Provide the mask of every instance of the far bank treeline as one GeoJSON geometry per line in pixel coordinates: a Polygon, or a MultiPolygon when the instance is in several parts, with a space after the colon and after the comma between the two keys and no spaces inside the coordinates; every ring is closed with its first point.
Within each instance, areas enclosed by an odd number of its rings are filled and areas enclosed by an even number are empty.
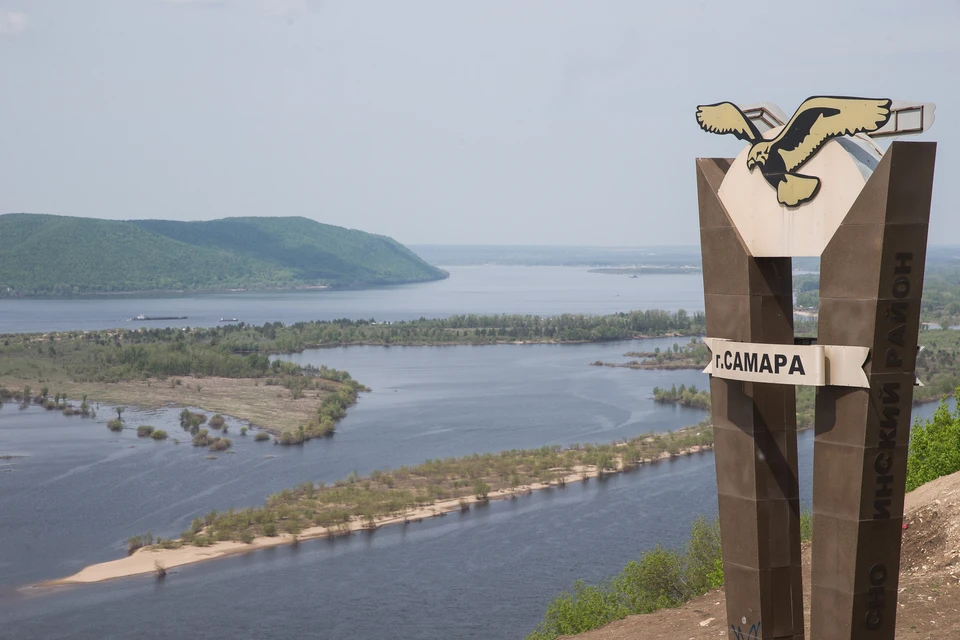
{"type": "Polygon", "coordinates": [[[176,328],[0,335],[0,376],[15,373],[34,375],[48,365],[60,370],[75,381],[108,382],[155,377],[181,376],[264,377],[281,371],[290,363],[270,362],[268,354],[299,352],[307,348],[361,344],[382,345],[487,344],[518,341],[547,342],[574,342],[627,339],[647,335],[697,334],[704,330],[702,312],[690,316],[684,311],[649,310],[598,316],[565,314],[551,317],[520,315],[463,315],[442,319],[424,319],[386,324],[368,320],[339,320],[296,323],[288,326],[278,322],[255,326],[242,323],[208,328],[184,329],[176,328]]]}
{"type": "Polygon", "coordinates": [[[605,315],[566,314],[546,317],[535,315],[457,315],[441,319],[424,319],[379,324],[373,320],[341,320],[298,323],[288,326],[277,323],[260,326],[239,325],[224,327],[223,343],[234,349],[256,352],[294,352],[313,347],[328,347],[358,344],[397,345],[492,344],[503,342],[584,342],[631,339],[639,337],[673,335],[700,335],[706,330],[703,311],[691,315],[684,311],[645,310],[605,315]]]}

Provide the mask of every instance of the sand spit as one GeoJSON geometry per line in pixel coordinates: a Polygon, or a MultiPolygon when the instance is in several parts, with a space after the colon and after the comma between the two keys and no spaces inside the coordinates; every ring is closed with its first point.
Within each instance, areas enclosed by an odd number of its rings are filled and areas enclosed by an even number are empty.
{"type": "MultiPolygon", "coordinates": [[[[155,546],[143,548],[124,558],[88,566],[72,576],[39,583],[34,587],[43,587],[95,583],[120,578],[157,573],[158,566],[168,570],[181,566],[311,539],[349,535],[355,532],[373,530],[383,526],[419,521],[423,519],[463,510],[473,504],[484,501],[472,496],[460,499],[443,500],[396,515],[376,518],[371,522],[356,517],[345,527],[313,527],[305,529],[295,536],[290,534],[256,537],[251,544],[235,541],[220,541],[205,547],[187,546],[171,549],[163,549],[155,546]]],[[[595,466],[574,467],[572,474],[548,484],[538,482],[509,489],[491,491],[486,500],[499,500],[597,477],[600,473],[595,466]]],[[[711,449],[711,446],[694,446],[678,453],[675,457],[688,455],[711,449]]],[[[604,475],[626,472],[621,460],[617,470],[605,470],[604,475]]],[[[646,460],[647,464],[672,457],[667,453],[662,453],[656,460],[646,460]]]]}

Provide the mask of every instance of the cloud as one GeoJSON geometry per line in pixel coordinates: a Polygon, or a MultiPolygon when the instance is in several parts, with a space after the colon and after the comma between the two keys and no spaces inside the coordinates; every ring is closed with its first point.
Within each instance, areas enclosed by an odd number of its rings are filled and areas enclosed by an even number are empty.
{"type": "Polygon", "coordinates": [[[0,11],[0,35],[17,35],[23,32],[28,26],[28,19],[26,15],[22,13],[10,11],[0,11]]]}

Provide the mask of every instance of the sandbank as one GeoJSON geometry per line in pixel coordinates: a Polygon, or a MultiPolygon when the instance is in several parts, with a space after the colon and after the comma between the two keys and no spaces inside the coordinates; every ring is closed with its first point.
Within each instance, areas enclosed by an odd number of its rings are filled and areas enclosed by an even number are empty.
{"type": "MultiPolygon", "coordinates": [[[[177,567],[310,539],[340,536],[356,532],[438,516],[464,509],[459,497],[408,510],[397,515],[374,518],[371,522],[358,518],[351,520],[346,527],[313,527],[305,529],[296,536],[289,534],[256,537],[250,544],[237,541],[220,541],[204,547],[190,545],[172,549],[164,549],[154,546],[139,549],[127,557],[88,566],[72,576],[43,582],[33,586],[40,587],[94,583],[122,578],[156,573],[159,565],[168,571],[177,567]]],[[[513,488],[491,491],[486,500],[498,500],[598,477],[601,472],[594,466],[578,466],[564,478],[548,483],[537,482],[513,488]]],[[[713,446],[694,446],[679,452],[673,458],[711,449],[713,446]]],[[[474,496],[463,497],[461,501],[467,505],[486,502],[474,496]]],[[[619,473],[627,470],[619,460],[617,470],[604,470],[603,475],[619,473]]],[[[665,452],[655,459],[647,459],[646,463],[671,458],[670,454],[665,452]]]]}

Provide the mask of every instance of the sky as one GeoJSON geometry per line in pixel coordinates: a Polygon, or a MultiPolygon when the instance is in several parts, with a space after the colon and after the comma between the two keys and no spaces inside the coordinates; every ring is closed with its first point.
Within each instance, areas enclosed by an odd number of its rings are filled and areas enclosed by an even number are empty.
{"type": "Polygon", "coordinates": [[[247,215],[298,216],[387,235],[410,244],[695,245],[699,241],[694,158],[737,155],[744,143],[700,131],[694,117],[696,104],[774,102],[789,114],[809,95],[860,95],[937,103],[936,124],[921,137],[939,143],[930,242],[960,244],[960,192],[949,189],[960,169],[960,3],[955,0],[847,2],[641,2],[633,0],[0,0],[0,210],[121,219],[156,218],[191,220],[247,215]]]}

